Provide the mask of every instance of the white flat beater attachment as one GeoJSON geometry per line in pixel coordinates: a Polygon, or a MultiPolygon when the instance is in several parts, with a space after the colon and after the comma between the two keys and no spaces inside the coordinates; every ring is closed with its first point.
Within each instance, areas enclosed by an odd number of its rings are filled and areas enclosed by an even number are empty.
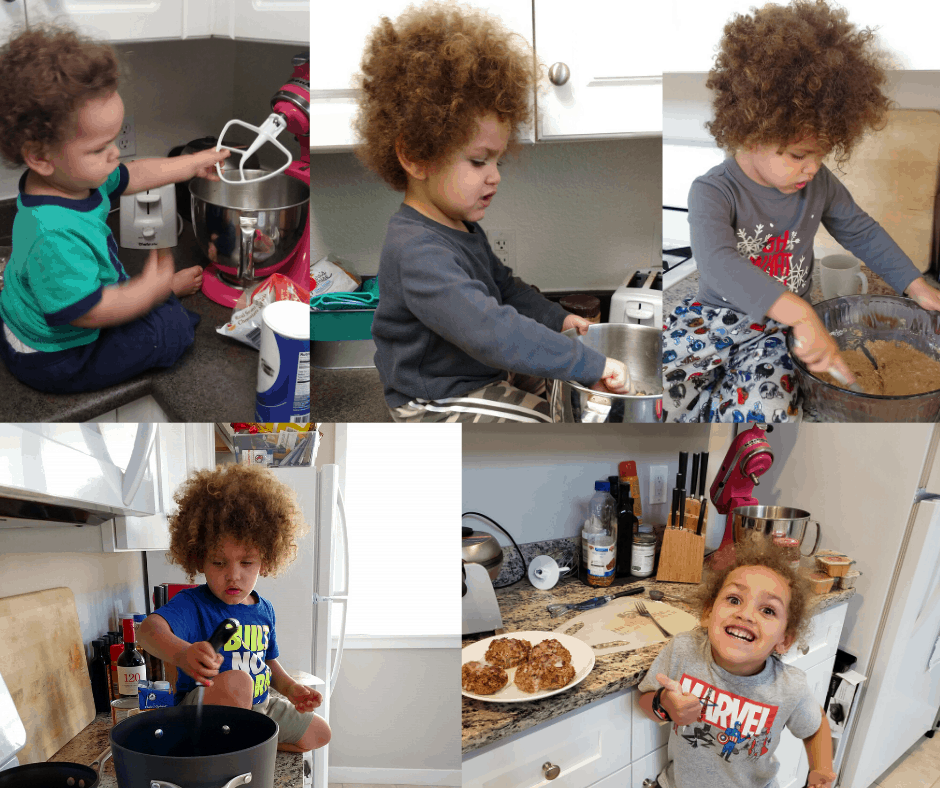
{"type": "Polygon", "coordinates": [[[276,138],[286,127],[286,121],[283,116],[277,113],[272,113],[259,128],[239,120],[231,120],[225,125],[219,139],[216,150],[226,149],[241,156],[238,169],[240,178],[236,179],[226,178],[220,165],[216,164],[217,173],[222,181],[236,184],[262,181],[271,178],[287,169],[293,161],[290,151],[282,144],[278,142],[276,138]],[[271,142],[286,155],[286,163],[278,169],[258,178],[245,179],[244,164],[247,158],[267,142],[271,142]],[[234,124],[239,125],[256,132],[258,136],[247,149],[237,148],[222,144],[226,131],[234,124]]]}

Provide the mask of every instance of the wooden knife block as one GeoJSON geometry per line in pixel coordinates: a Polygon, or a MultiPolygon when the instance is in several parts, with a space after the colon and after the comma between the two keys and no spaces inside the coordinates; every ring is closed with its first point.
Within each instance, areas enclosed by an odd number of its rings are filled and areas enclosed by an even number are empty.
{"type": "Polygon", "coordinates": [[[701,583],[703,569],[705,537],[695,533],[700,506],[708,504],[695,500],[686,500],[684,528],[673,528],[671,515],[663,537],[656,580],[662,582],[701,583]]]}

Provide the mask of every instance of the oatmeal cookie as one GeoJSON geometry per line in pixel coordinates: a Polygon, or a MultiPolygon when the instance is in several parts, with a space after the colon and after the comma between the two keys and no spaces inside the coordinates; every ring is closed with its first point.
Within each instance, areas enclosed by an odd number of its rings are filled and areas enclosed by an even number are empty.
{"type": "Polygon", "coordinates": [[[575,670],[571,664],[549,656],[543,656],[534,660],[530,660],[516,671],[514,682],[519,689],[527,693],[534,693],[540,691],[559,689],[568,684],[575,677],[575,670]]]}
{"type": "Polygon", "coordinates": [[[531,660],[543,655],[559,657],[564,664],[571,664],[571,655],[568,649],[561,644],[557,639],[548,639],[544,640],[532,647],[529,658],[531,660]]]}
{"type": "Polygon", "coordinates": [[[529,656],[531,645],[527,640],[509,638],[499,638],[491,642],[485,654],[486,663],[504,668],[516,667],[526,662],[529,656]]]}
{"type": "Polygon", "coordinates": [[[463,689],[474,694],[483,695],[489,695],[498,691],[508,684],[508,675],[504,669],[477,661],[473,661],[463,664],[462,669],[462,685],[463,689]]]}

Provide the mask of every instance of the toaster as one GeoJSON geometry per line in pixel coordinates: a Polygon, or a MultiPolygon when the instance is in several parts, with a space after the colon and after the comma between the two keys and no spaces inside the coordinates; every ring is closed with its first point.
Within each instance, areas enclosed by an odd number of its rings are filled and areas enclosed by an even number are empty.
{"type": "Polygon", "coordinates": [[[176,247],[182,228],[182,218],[177,214],[175,186],[173,183],[131,195],[121,195],[120,200],[120,245],[124,248],[150,249],[176,247]]]}
{"type": "Polygon", "coordinates": [[[662,290],[662,269],[647,268],[636,271],[614,292],[611,302],[609,323],[631,323],[661,328],[663,323],[662,290]]]}

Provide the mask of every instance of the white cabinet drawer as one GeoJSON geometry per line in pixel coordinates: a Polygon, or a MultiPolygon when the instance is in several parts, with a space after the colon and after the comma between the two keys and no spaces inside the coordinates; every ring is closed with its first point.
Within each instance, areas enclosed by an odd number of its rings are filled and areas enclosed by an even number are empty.
{"type": "Polygon", "coordinates": [[[812,630],[807,640],[807,648],[801,648],[796,644],[783,656],[782,661],[790,665],[806,670],[832,657],[836,654],[847,609],[847,603],[842,603],[814,616],[812,620],[812,630]]]}
{"type": "MultiPolygon", "coordinates": [[[[645,788],[653,783],[665,767],[668,761],[667,746],[662,747],[640,759],[635,760],[632,766],[632,773],[630,782],[622,781],[621,786],[629,785],[633,788],[645,788]]],[[[663,726],[667,731],[671,726],[663,726]]]]}
{"type": "Polygon", "coordinates": [[[660,724],[646,717],[639,705],[639,699],[642,693],[635,687],[631,694],[633,709],[633,721],[631,746],[631,760],[635,762],[667,744],[671,724],[660,724]]]}
{"type": "Polygon", "coordinates": [[[488,747],[463,761],[462,788],[585,788],[629,766],[631,758],[625,743],[629,740],[634,692],[623,692],[568,714],[506,742],[488,747]],[[561,771],[557,778],[549,781],[543,772],[543,766],[547,763],[558,765],[561,771]]]}

